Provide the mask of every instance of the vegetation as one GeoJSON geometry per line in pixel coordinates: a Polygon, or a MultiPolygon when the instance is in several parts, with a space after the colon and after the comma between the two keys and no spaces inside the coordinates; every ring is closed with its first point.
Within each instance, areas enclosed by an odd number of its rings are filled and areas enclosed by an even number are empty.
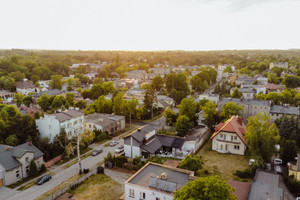
{"type": "Polygon", "coordinates": [[[203,167],[203,162],[200,158],[200,157],[196,155],[195,156],[191,156],[189,155],[187,156],[180,162],[178,167],[184,169],[191,170],[189,171],[194,171],[194,172],[197,177],[198,173],[197,175],[198,170],[202,169],[203,167]]]}
{"type": "Polygon", "coordinates": [[[201,110],[203,110],[203,115],[205,119],[205,123],[212,131],[217,121],[217,115],[216,104],[214,104],[214,103],[210,101],[208,102],[203,106],[200,106],[201,110]]]}
{"type": "Polygon", "coordinates": [[[225,120],[227,120],[230,116],[237,115],[241,116],[243,109],[243,107],[242,106],[235,103],[229,102],[227,102],[222,108],[220,115],[225,120]]]}
{"type": "Polygon", "coordinates": [[[175,192],[174,197],[175,200],[188,200],[192,199],[205,200],[213,200],[217,199],[222,200],[234,200],[238,198],[232,193],[236,190],[233,188],[223,180],[221,180],[217,177],[215,176],[211,176],[209,177],[201,177],[195,180],[189,182],[179,190],[175,192]]]}

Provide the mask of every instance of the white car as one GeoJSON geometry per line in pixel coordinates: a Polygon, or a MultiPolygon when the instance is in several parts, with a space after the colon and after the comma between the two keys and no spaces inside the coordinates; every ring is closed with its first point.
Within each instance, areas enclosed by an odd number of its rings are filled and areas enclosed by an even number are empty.
{"type": "Polygon", "coordinates": [[[255,159],[250,159],[249,162],[249,166],[251,166],[255,161],[255,159]]]}
{"type": "Polygon", "coordinates": [[[120,153],[124,152],[124,146],[123,145],[119,147],[115,150],[115,153],[120,153]]]}
{"type": "Polygon", "coordinates": [[[116,141],[111,141],[110,144],[111,148],[112,147],[118,144],[120,142],[116,141]]]}
{"type": "Polygon", "coordinates": [[[273,160],[273,164],[276,165],[282,165],[282,160],[281,159],[277,159],[277,158],[273,160]]]}

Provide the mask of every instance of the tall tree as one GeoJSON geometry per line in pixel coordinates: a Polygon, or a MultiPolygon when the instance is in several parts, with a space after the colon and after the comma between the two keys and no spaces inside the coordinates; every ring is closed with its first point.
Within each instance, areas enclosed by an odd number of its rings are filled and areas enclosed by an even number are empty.
{"type": "Polygon", "coordinates": [[[37,99],[37,103],[41,108],[43,111],[47,111],[49,109],[50,105],[50,99],[49,94],[48,96],[45,92],[41,97],[37,99]]]}
{"type": "Polygon", "coordinates": [[[232,94],[232,98],[238,98],[242,97],[242,93],[236,88],[235,88],[232,94]]]}
{"type": "Polygon", "coordinates": [[[216,123],[217,119],[217,115],[216,104],[214,104],[214,103],[210,101],[208,102],[203,106],[200,106],[201,110],[203,110],[203,115],[205,119],[205,124],[212,130],[216,123]]]}
{"type": "Polygon", "coordinates": [[[194,199],[201,200],[236,200],[237,198],[233,193],[235,190],[228,184],[224,180],[220,180],[218,177],[214,176],[211,176],[207,177],[201,177],[195,180],[189,182],[179,190],[175,192],[174,196],[174,200],[190,200],[194,199]]]}
{"type": "Polygon", "coordinates": [[[29,95],[25,97],[24,96],[23,103],[26,107],[28,107],[32,104],[30,103],[33,103],[33,100],[31,95],[29,95]]]}
{"type": "Polygon", "coordinates": [[[63,83],[62,81],[62,77],[63,79],[62,75],[52,75],[51,78],[50,85],[52,89],[57,89],[61,90],[62,88],[63,83]]]}
{"type": "Polygon", "coordinates": [[[177,134],[177,135],[182,137],[185,136],[193,125],[193,124],[190,120],[186,115],[182,115],[178,117],[176,122],[175,127],[177,134]]]}
{"type": "Polygon", "coordinates": [[[16,93],[14,96],[14,98],[16,101],[17,106],[20,107],[23,101],[24,97],[25,96],[19,93],[16,93]]]}
{"type": "Polygon", "coordinates": [[[114,114],[119,115],[123,115],[124,113],[124,104],[125,106],[124,97],[124,93],[120,92],[119,92],[113,100],[113,110],[114,114]]]}
{"type": "Polygon", "coordinates": [[[246,130],[245,138],[247,142],[250,152],[251,152],[255,155],[259,155],[263,158],[265,162],[269,162],[276,150],[275,145],[279,143],[280,137],[279,132],[275,124],[270,125],[270,117],[265,114],[263,115],[259,113],[258,115],[254,116],[248,118],[248,122],[246,128],[247,132],[246,130]]]}
{"type": "Polygon", "coordinates": [[[243,107],[242,106],[235,103],[229,102],[227,102],[222,108],[220,115],[222,117],[226,120],[231,116],[236,115],[242,116],[241,115],[243,110],[243,107]]]}
{"type": "Polygon", "coordinates": [[[151,85],[156,91],[160,91],[163,87],[164,81],[162,77],[160,76],[155,76],[152,81],[151,85]]]}
{"type": "Polygon", "coordinates": [[[192,123],[196,123],[196,119],[197,119],[196,115],[197,109],[197,105],[194,101],[192,97],[187,98],[189,99],[182,99],[179,110],[179,116],[182,115],[186,115],[190,119],[192,123]]]}
{"type": "Polygon", "coordinates": [[[156,100],[156,96],[155,91],[152,87],[148,86],[145,93],[144,100],[144,104],[145,108],[151,112],[151,116],[153,119],[153,114],[154,104],[156,100]]]}

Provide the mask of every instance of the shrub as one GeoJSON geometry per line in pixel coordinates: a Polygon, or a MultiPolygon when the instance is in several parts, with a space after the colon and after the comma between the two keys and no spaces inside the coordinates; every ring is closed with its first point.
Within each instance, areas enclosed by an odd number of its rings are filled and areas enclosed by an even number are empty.
{"type": "Polygon", "coordinates": [[[203,168],[203,163],[200,157],[198,156],[191,156],[189,155],[185,157],[185,159],[180,162],[178,167],[184,169],[190,170],[195,172],[196,174],[196,171],[203,168]]]}
{"type": "Polygon", "coordinates": [[[286,186],[291,193],[296,194],[296,196],[300,195],[300,181],[296,180],[293,175],[291,176],[288,175],[288,170],[286,170],[288,169],[284,170],[283,176],[284,182],[286,186]]]}
{"type": "Polygon", "coordinates": [[[241,171],[240,170],[236,170],[234,173],[234,175],[238,177],[243,179],[247,179],[252,177],[251,174],[250,170],[248,169],[241,171]]]}
{"type": "Polygon", "coordinates": [[[43,173],[47,171],[45,170],[47,170],[45,165],[43,163],[40,169],[40,173],[43,173]]]}
{"type": "Polygon", "coordinates": [[[30,164],[30,168],[29,175],[30,177],[34,177],[38,176],[38,169],[36,164],[34,160],[31,160],[30,164]]]}
{"type": "Polygon", "coordinates": [[[124,156],[117,156],[119,157],[115,157],[114,160],[114,165],[117,167],[123,167],[123,164],[126,163],[127,163],[127,158],[124,156]]]}

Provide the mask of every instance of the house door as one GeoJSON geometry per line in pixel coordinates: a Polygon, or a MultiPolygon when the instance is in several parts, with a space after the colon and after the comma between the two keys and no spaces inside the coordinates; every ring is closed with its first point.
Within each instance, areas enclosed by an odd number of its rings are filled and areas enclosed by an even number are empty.
{"type": "Polygon", "coordinates": [[[3,186],[3,179],[0,179],[0,187],[3,186]]]}

